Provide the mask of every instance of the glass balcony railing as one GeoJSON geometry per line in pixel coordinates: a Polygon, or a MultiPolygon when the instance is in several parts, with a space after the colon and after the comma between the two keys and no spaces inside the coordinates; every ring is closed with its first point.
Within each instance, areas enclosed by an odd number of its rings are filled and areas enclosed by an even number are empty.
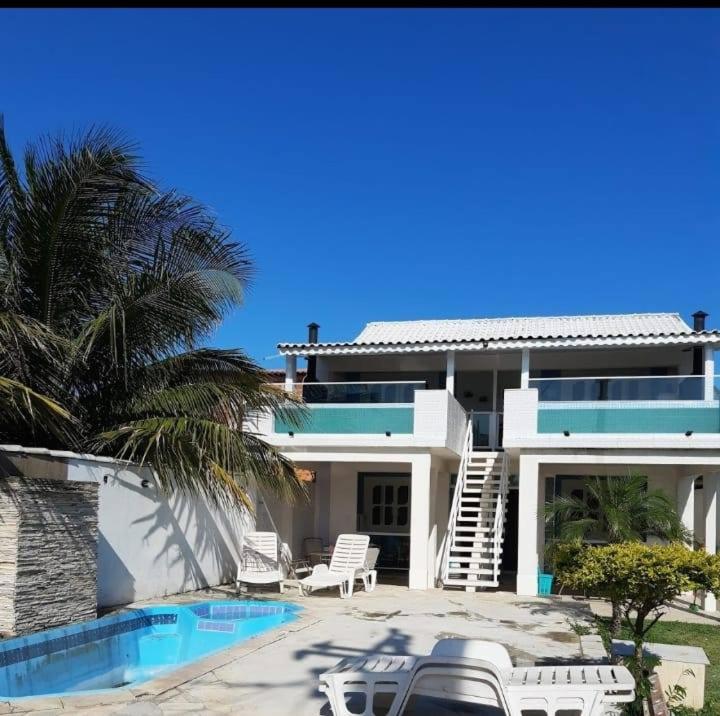
{"type": "Polygon", "coordinates": [[[550,378],[534,378],[529,381],[530,388],[538,388],[538,402],[620,401],[669,401],[704,400],[704,375],[694,376],[646,376],[624,377],[550,378]]]}
{"type": "Polygon", "coordinates": [[[307,383],[297,386],[298,394],[302,394],[304,401],[309,404],[413,404],[415,391],[425,389],[425,383],[420,381],[408,381],[406,382],[349,382],[327,383],[307,383]]]}

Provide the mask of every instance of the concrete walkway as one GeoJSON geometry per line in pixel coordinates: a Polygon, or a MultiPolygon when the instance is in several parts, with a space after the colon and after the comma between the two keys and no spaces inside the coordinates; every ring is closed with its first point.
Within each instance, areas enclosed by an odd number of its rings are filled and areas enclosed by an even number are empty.
{"type": "MultiPolygon", "coordinates": [[[[344,657],[371,652],[395,654],[427,654],[438,639],[445,637],[479,638],[501,642],[507,646],[516,665],[579,660],[579,641],[571,627],[572,622],[590,624],[592,616],[587,603],[565,598],[525,599],[506,593],[471,593],[434,590],[425,592],[381,585],[371,594],[360,591],[350,600],[340,600],[336,592],[320,592],[299,600],[294,593],[283,595],[283,599],[297,601],[305,608],[303,619],[287,628],[237,647],[237,658],[230,649],[224,663],[160,695],[123,704],[88,700],[87,707],[78,712],[84,715],[111,714],[119,716],[156,716],[187,713],[210,714],[271,714],[275,716],[324,716],[330,713],[327,703],[317,689],[317,675],[344,657]]],[[[167,599],[173,603],[228,598],[228,591],[209,590],[167,599]]],[[[63,708],[44,709],[44,716],[61,716],[79,710],[62,703],[63,708]]],[[[277,595],[262,594],[263,598],[281,598],[277,595]]]]}

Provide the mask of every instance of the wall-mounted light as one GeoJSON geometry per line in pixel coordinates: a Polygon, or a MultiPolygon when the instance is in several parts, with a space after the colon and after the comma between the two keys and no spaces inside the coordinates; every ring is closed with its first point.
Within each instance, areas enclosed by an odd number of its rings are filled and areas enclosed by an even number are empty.
{"type": "Polygon", "coordinates": [[[144,488],[148,488],[150,484],[149,480],[147,479],[143,479],[141,482],[141,487],[144,488]]]}
{"type": "Polygon", "coordinates": [[[109,474],[105,474],[103,477],[103,484],[107,484],[109,480],[110,475],[109,474]]]}
{"type": "Polygon", "coordinates": [[[685,436],[687,437],[689,437],[693,434],[693,430],[688,430],[685,432],[685,436]]]}
{"type": "Polygon", "coordinates": [[[385,433],[386,437],[390,437],[391,435],[391,431],[386,431],[385,433]]]}
{"type": "Polygon", "coordinates": [[[289,438],[290,437],[294,437],[294,432],[292,431],[288,431],[289,438]]]}
{"type": "Polygon", "coordinates": [[[563,434],[565,437],[569,437],[570,436],[570,432],[569,430],[565,430],[564,429],[563,434]]]}

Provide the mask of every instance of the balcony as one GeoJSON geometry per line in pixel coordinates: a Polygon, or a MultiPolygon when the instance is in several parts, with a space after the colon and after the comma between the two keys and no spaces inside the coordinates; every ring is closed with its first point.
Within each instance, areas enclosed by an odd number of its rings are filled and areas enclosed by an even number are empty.
{"type": "Polygon", "coordinates": [[[452,395],[446,390],[427,390],[423,382],[351,382],[299,384],[294,387],[294,393],[304,398],[304,408],[289,408],[275,415],[256,418],[255,430],[270,442],[280,447],[338,446],[369,447],[411,447],[420,446],[444,448],[459,454],[467,418],[466,413],[452,395]],[[297,419],[293,419],[295,409],[297,419]]]}
{"type": "Polygon", "coordinates": [[[415,391],[424,390],[425,384],[421,382],[354,383],[320,383],[304,384],[298,387],[306,404],[305,410],[298,411],[299,426],[282,416],[276,415],[274,421],[274,431],[278,433],[333,434],[411,434],[413,430],[415,391]]]}
{"type": "Polygon", "coordinates": [[[550,378],[530,379],[529,386],[537,389],[539,402],[587,402],[620,401],[703,400],[705,380],[704,376],[685,376],[592,377],[588,378],[550,378]]]}
{"type": "Polygon", "coordinates": [[[712,376],[608,377],[531,379],[528,389],[506,390],[504,447],[720,447],[720,404],[712,376]]]}

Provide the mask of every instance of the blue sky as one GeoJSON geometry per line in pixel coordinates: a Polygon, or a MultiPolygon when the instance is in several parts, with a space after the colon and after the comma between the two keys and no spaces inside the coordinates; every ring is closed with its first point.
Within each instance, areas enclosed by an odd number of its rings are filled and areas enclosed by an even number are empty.
{"type": "Polygon", "coordinates": [[[3,48],[0,100],[10,138],[17,150],[40,133],[107,122],[139,141],[152,176],[205,202],[253,253],[259,271],[242,310],[227,319],[213,342],[244,348],[267,365],[281,367],[281,360],[265,361],[279,341],[304,339],[308,321],[319,322],[322,340],[350,339],[370,320],[671,310],[687,315],[699,307],[711,312],[710,325],[720,327],[719,232],[720,12],[712,10],[225,11],[4,11],[0,11],[0,37],[3,48]]]}

